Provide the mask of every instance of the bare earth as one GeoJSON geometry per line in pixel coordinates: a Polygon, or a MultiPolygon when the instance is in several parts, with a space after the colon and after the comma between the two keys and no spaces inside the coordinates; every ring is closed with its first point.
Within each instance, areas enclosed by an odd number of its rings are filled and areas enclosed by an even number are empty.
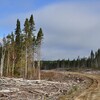
{"type": "Polygon", "coordinates": [[[37,80],[27,80],[20,78],[8,78],[4,77],[0,78],[0,100],[100,100],[100,71],[98,71],[98,74],[96,71],[92,72],[80,72],[82,73],[76,72],[66,72],[48,71],[43,71],[41,75],[42,80],[41,81],[37,80]]]}
{"type": "Polygon", "coordinates": [[[91,78],[93,81],[92,85],[86,90],[79,95],[79,96],[74,99],[77,100],[100,100],[100,74],[96,75],[94,72],[94,74],[90,73],[92,74],[85,74],[85,76],[91,78]]]}

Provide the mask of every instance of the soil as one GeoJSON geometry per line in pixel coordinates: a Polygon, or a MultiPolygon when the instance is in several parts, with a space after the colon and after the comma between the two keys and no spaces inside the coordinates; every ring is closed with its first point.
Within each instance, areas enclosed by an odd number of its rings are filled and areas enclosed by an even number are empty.
{"type": "Polygon", "coordinates": [[[41,74],[41,80],[28,80],[20,78],[10,78],[4,77],[0,78],[0,100],[99,100],[100,98],[100,76],[97,74],[90,74],[86,72],[82,73],[74,72],[68,72],[50,71],[42,71],[41,74]]]}

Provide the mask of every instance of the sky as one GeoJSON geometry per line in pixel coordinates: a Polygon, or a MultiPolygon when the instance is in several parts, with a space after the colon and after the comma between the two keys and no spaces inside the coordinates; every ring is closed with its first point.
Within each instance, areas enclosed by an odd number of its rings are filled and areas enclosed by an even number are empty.
{"type": "Polygon", "coordinates": [[[42,27],[44,35],[44,38],[42,46],[42,59],[47,60],[69,59],[75,59],[79,56],[81,57],[85,57],[89,56],[91,50],[92,50],[96,51],[99,47],[100,49],[100,0],[15,0],[0,0],[0,38],[1,38],[5,36],[13,31],[15,31],[16,24],[16,20],[19,19],[20,19],[21,23],[21,27],[23,30],[23,25],[24,21],[26,18],[27,17],[29,18],[32,13],[33,13],[36,26],[36,32],[38,31],[40,27],[42,27]]]}

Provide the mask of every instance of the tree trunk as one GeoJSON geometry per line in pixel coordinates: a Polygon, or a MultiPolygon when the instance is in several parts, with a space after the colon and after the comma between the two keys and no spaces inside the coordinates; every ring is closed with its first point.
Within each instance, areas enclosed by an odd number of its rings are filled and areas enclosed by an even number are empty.
{"type": "Polygon", "coordinates": [[[41,54],[41,45],[39,45],[39,47],[37,51],[38,51],[37,57],[38,55],[37,59],[38,57],[37,61],[38,59],[38,79],[41,80],[41,74],[40,69],[41,65],[40,67],[41,54]]]}
{"type": "Polygon", "coordinates": [[[27,78],[28,68],[27,64],[28,66],[28,60],[27,59],[28,55],[27,50],[27,46],[26,48],[26,60],[25,71],[25,78],[27,78]]]}
{"type": "Polygon", "coordinates": [[[38,79],[41,80],[41,76],[40,78],[41,75],[40,70],[40,59],[38,62],[38,79]]]}
{"type": "Polygon", "coordinates": [[[14,52],[13,55],[13,61],[12,72],[12,78],[14,75],[14,71],[15,65],[15,61],[14,52]]]}
{"type": "Polygon", "coordinates": [[[4,54],[2,50],[2,54],[1,63],[1,67],[0,71],[1,77],[3,76],[3,72],[4,64],[5,52],[4,50],[4,54]]]}
{"type": "Polygon", "coordinates": [[[6,76],[10,75],[9,74],[9,52],[8,50],[7,62],[7,71],[6,76]]]}
{"type": "Polygon", "coordinates": [[[32,79],[35,78],[36,73],[35,70],[35,64],[34,57],[35,59],[34,51],[32,51],[32,71],[31,75],[32,79]]]}

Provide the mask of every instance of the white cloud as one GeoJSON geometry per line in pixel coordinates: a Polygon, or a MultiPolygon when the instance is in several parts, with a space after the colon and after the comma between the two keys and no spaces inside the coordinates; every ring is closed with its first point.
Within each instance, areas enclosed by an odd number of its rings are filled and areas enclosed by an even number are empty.
{"type": "Polygon", "coordinates": [[[49,59],[70,58],[75,58],[79,55],[82,56],[88,56],[91,49],[95,50],[100,47],[99,46],[100,38],[99,40],[100,34],[100,13],[96,13],[91,10],[97,11],[100,7],[98,7],[98,6],[94,8],[93,4],[88,7],[88,4],[87,6],[78,4],[76,5],[64,3],[60,4],[57,4],[48,6],[39,11],[35,12],[36,22],[43,27],[44,31],[45,38],[44,41],[43,55],[45,55],[44,59],[45,58],[49,59]]]}
{"type": "Polygon", "coordinates": [[[79,3],[74,4],[68,3],[64,2],[66,3],[62,3],[50,5],[33,12],[25,13],[17,14],[1,21],[0,23],[5,25],[5,24],[9,24],[13,25],[16,23],[16,19],[19,18],[20,18],[22,22],[25,18],[25,17],[29,17],[31,13],[35,14],[34,15],[37,29],[40,27],[44,28],[43,29],[44,35],[43,47],[42,49],[43,55],[42,59],[61,59],[66,58],[64,59],[71,58],[75,58],[80,55],[81,57],[84,56],[88,56],[91,49],[96,50],[98,47],[99,49],[100,37],[100,12],[99,14],[100,7],[100,3],[83,4],[79,3]]]}

